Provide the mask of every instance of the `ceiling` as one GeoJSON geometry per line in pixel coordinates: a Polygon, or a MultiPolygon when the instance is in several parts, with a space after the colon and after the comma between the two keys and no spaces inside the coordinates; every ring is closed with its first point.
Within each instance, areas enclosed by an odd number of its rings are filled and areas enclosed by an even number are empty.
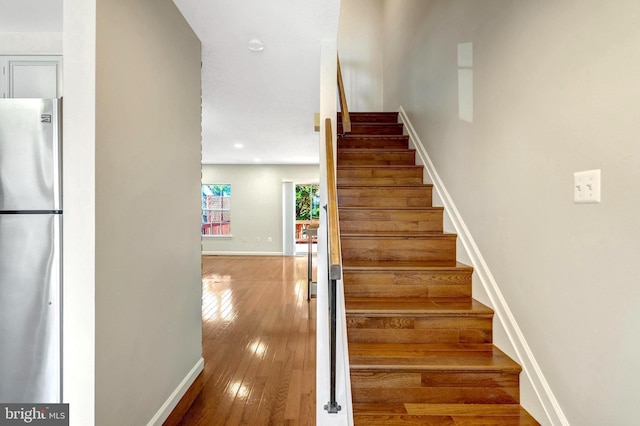
{"type": "Polygon", "coordinates": [[[203,163],[224,164],[254,163],[273,164],[318,164],[318,133],[314,132],[313,114],[319,111],[320,41],[326,38],[335,39],[337,35],[340,0],[210,0],[174,0],[202,42],[203,56],[202,84],[203,88],[203,163]],[[265,45],[262,52],[249,51],[249,41],[257,38],[265,45]]]}
{"type": "MultiPolygon", "coordinates": [[[[203,67],[202,72],[203,107],[202,111],[203,163],[214,164],[317,164],[319,136],[314,131],[313,114],[319,111],[320,43],[322,39],[333,39],[337,38],[340,0],[173,0],[202,42],[203,67]],[[256,52],[248,50],[251,39],[262,40],[264,51],[256,52]]],[[[59,32],[62,28],[62,0],[0,0],[0,32],[59,32]]]]}

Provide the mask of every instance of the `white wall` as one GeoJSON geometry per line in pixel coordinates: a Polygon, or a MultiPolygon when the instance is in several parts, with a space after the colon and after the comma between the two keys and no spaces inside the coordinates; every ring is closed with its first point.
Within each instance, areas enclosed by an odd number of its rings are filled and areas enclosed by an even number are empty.
{"type": "MultiPolygon", "coordinates": [[[[640,286],[640,228],[636,222],[640,212],[640,135],[638,76],[640,72],[640,4],[635,0],[604,2],[596,0],[543,0],[534,2],[451,0],[385,0],[384,107],[389,111],[403,105],[490,267],[569,423],[577,425],[629,425],[637,423],[636,395],[640,394],[640,286]],[[458,119],[457,43],[473,42],[474,123],[458,119]],[[573,172],[591,169],[602,169],[602,203],[590,205],[573,204],[573,172]]],[[[525,407],[535,405],[530,394],[524,400],[525,407]]],[[[534,412],[540,421],[549,422],[541,412],[534,412]]]]}
{"type": "Polygon", "coordinates": [[[95,196],[95,38],[95,1],[79,0],[64,0],[64,54],[63,73],[66,77],[64,106],[63,141],[63,264],[63,401],[70,404],[70,425],[75,426],[89,426],[94,424],[95,402],[95,196]]]}
{"type": "Polygon", "coordinates": [[[58,55],[62,53],[63,47],[63,32],[0,32],[0,55],[58,55]]]}
{"type": "Polygon", "coordinates": [[[383,46],[382,17],[383,0],[342,0],[341,5],[338,39],[338,52],[340,59],[348,106],[350,111],[382,111],[383,46]]]}
{"type": "Polygon", "coordinates": [[[199,41],[171,0],[97,0],[96,49],[95,225],[96,349],[95,395],[96,425],[142,425],[148,423],[201,359],[201,283],[200,234],[201,88],[200,79],[201,47],[199,41]]]}
{"type": "Polygon", "coordinates": [[[283,253],[283,218],[282,205],[283,181],[306,182],[319,182],[319,165],[202,165],[202,184],[231,184],[231,237],[202,237],[202,253],[265,254],[274,254],[278,255],[283,253]],[[270,236],[272,241],[267,241],[270,236]]]}

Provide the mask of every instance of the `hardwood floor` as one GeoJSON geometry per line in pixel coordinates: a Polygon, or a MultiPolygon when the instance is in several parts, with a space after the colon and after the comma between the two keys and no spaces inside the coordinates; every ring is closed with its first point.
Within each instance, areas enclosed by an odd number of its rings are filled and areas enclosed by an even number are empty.
{"type": "Polygon", "coordinates": [[[203,354],[205,361],[203,375],[204,387],[179,425],[185,426],[240,425],[315,425],[315,341],[316,301],[306,301],[307,281],[307,257],[203,256],[203,354]]]}

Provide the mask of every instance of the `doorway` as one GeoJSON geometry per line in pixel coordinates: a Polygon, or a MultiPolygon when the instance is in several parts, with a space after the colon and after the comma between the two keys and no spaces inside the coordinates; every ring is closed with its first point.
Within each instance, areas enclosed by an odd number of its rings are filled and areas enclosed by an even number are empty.
{"type": "MultiPolygon", "coordinates": [[[[295,251],[296,255],[305,254],[309,251],[307,232],[310,226],[317,227],[319,223],[320,211],[320,203],[319,184],[316,183],[312,184],[295,184],[295,251]]],[[[317,237],[313,237],[312,242],[312,252],[317,253],[317,237]]]]}

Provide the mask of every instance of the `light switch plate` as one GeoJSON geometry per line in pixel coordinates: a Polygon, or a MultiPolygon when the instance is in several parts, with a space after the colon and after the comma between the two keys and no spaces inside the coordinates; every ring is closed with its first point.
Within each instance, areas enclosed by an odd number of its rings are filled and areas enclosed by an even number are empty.
{"type": "Polygon", "coordinates": [[[601,170],[597,169],[598,170],[593,170],[577,172],[574,173],[574,203],[601,203],[601,170]]]}

